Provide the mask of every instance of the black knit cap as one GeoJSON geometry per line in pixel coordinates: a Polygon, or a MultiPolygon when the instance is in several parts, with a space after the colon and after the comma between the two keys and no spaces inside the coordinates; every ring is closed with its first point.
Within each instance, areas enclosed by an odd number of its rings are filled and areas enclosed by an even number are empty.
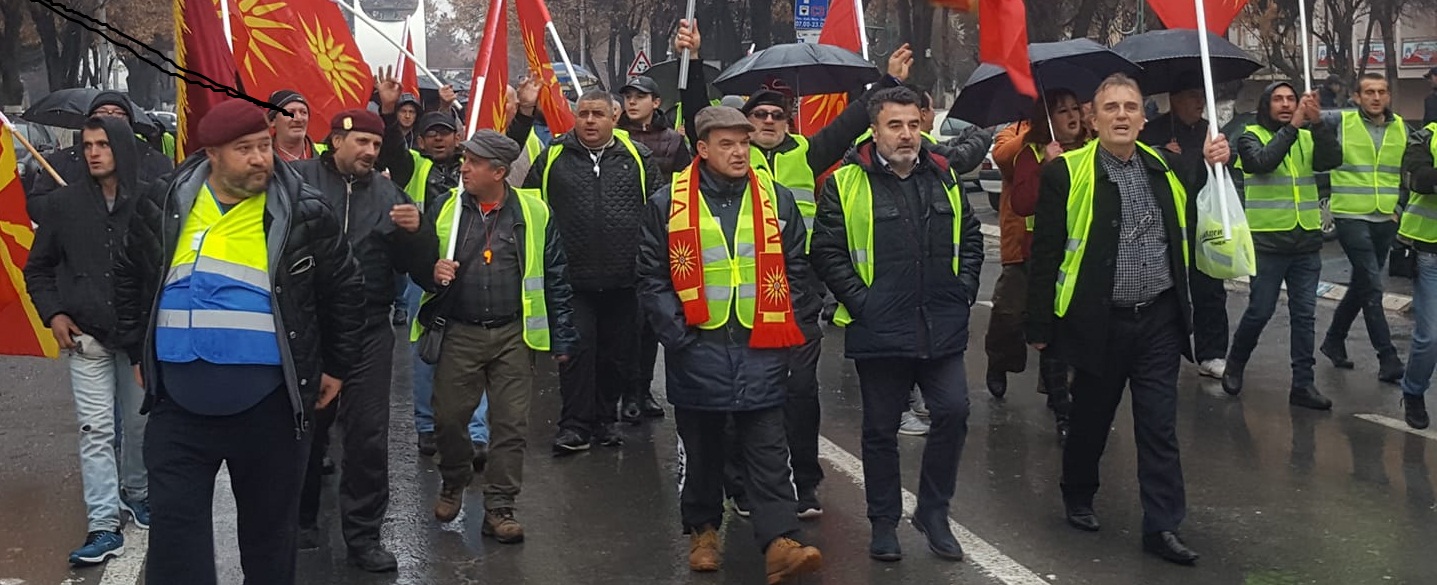
{"type": "MultiPolygon", "coordinates": [[[[301,94],[293,90],[287,89],[281,89],[272,93],[268,101],[277,108],[282,109],[288,104],[297,102],[302,103],[308,106],[307,102],[301,94]]],[[[266,117],[271,120],[280,114],[274,110],[266,110],[266,117]]]]}
{"type": "Polygon", "coordinates": [[[791,109],[791,103],[787,96],[779,92],[767,89],[760,89],[751,95],[741,109],[742,113],[746,115],[750,114],[752,110],[761,105],[767,105],[779,107],[787,111],[791,109]]]}
{"type": "Polygon", "coordinates": [[[90,104],[88,113],[92,113],[97,109],[106,105],[111,105],[119,107],[125,110],[127,116],[132,122],[135,118],[130,101],[126,95],[120,92],[111,90],[106,90],[98,93],[92,100],[90,104]]]}

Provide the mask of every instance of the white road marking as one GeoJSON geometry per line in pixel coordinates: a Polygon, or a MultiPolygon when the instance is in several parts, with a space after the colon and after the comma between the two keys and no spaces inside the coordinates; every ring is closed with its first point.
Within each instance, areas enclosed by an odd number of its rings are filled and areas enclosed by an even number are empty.
{"type": "MultiPolygon", "coordinates": [[[[965,558],[983,573],[992,577],[1007,585],[1048,585],[1049,582],[1008,556],[949,517],[949,525],[965,550],[965,558]]],[[[848,476],[861,490],[864,486],[861,460],[846,451],[825,437],[819,436],[819,453],[821,458],[828,461],[835,469],[848,476]]],[[[916,496],[905,488],[902,492],[904,514],[911,516],[916,506],[916,496]]]]}
{"type": "Polygon", "coordinates": [[[106,563],[102,577],[99,581],[100,585],[136,585],[145,562],[148,546],[149,530],[140,530],[132,524],[124,530],[125,552],[120,556],[112,559],[106,563]]]}
{"type": "Polygon", "coordinates": [[[1431,440],[1437,441],[1437,432],[1430,428],[1421,430],[1414,429],[1407,425],[1405,421],[1377,414],[1354,414],[1356,418],[1364,420],[1431,440]]]}

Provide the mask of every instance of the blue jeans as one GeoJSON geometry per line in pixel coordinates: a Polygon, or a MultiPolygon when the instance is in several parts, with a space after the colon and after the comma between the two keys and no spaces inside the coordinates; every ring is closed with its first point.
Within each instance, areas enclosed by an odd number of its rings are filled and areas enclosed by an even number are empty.
{"type": "Polygon", "coordinates": [[[1314,382],[1314,364],[1316,292],[1321,272],[1320,252],[1297,254],[1277,254],[1257,252],[1257,274],[1251,279],[1249,304],[1242,317],[1234,336],[1228,359],[1230,367],[1243,368],[1248,361],[1264,328],[1275,312],[1282,285],[1286,281],[1290,316],[1290,350],[1293,388],[1311,387],[1314,382]]]}
{"type": "Polygon", "coordinates": [[[1437,365],[1437,324],[1437,253],[1416,252],[1417,265],[1414,277],[1414,289],[1413,304],[1414,326],[1409,364],[1401,385],[1403,392],[1410,395],[1424,395],[1429,388],[1432,375],[1437,365]]]}
{"type": "MultiPolygon", "coordinates": [[[[417,343],[409,343],[413,368],[413,390],[415,423],[416,431],[420,433],[431,433],[435,431],[434,414],[432,402],[435,366],[424,362],[420,357],[417,343]]],[[[474,442],[489,444],[489,432],[487,424],[488,403],[486,396],[481,402],[469,425],[470,438],[474,442]]],[[[419,301],[422,291],[418,286],[410,283],[405,296],[411,318],[417,319],[419,312],[419,301]]]]}
{"type": "Polygon", "coordinates": [[[70,352],[69,366],[79,428],[79,448],[84,497],[86,502],[89,531],[118,531],[121,525],[121,496],[132,503],[148,500],[148,479],[143,457],[143,446],[147,417],[139,413],[145,392],[135,381],[133,370],[125,353],[109,350],[88,334],[75,337],[80,346],[70,352]],[[116,454],[116,411],[121,413],[125,446],[116,454]]]}
{"type": "Polygon", "coordinates": [[[1383,272],[1399,225],[1394,221],[1374,222],[1358,219],[1336,219],[1336,229],[1339,240],[1352,266],[1351,283],[1335,311],[1332,321],[1325,340],[1335,345],[1344,342],[1352,325],[1359,313],[1363,316],[1372,345],[1381,359],[1397,355],[1397,349],[1392,343],[1390,330],[1382,303],[1384,287],[1383,272]]]}

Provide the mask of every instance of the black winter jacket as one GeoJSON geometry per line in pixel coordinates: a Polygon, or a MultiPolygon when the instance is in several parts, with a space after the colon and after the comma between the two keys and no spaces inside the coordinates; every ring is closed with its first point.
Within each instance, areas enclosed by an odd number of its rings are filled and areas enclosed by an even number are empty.
{"type": "Polygon", "coordinates": [[[114,118],[103,118],[116,164],[116,172],[119,184],[113,209],[108,209],[99,185],[87,174],[80,180],[46,195],[49,204],[65,211],[40,224],[35,233],[35,241],[24,269],[26,287],[41,319],[47,326],[57,314],[67,314],[82,331],[109,348],[118,350],[114,301],[114,263],[128,231],[135,199],[150,184],[138,181],[138,149],[147,148],[137,144],[128,124],[114,118]]]}
{"type": "Polygon", "coordinates": [[[390,211],[394,206],[414,203],[398,186],[375,171],[364,177],[349,177],[341,175],[335,164],[332,152],[325,152],[320,158],[290,163],[309,186],[315,188],[331,209],[335,211],[363,275],[367,317],[387,318],[394,301],[394,272],[405,272],[415,279],[430,277],[438,257],[437,239],[431,222],[420,221],[420,230],[412,234],[400,228],[390,219],[390,211]]]}
{"type": "MultiPolygon", "coordinates": [[[[1270,173],[1281,165],[1290,151],[1297,143],[1298,129],[1289,124],[1275,120],[1270,115],[1271,96],[1278,87],[1293,87],[1283,81],[1269,85],[1259,99],[1256,112],[1257,123],[1273,133],[1272,139],[1264,146],[1253,132],[1245,131],[1236,139],[1236,154],[1240,158],[1243,171],[1252,174],[1270,173]]],[[[1299,254],[1320,251],[1323,243],[1322,230],[1305,230],[1300,225],[1287,232],[1252,232],[1254,247],[1257,252],[1280,254],[1299,254]]],[[[1337,138],[1335,125],[1322,123],[1320,118],[1308,125],[1313,137],[1313,173],[1333,170],[1342,164],[1342,150],[1337,138]]]]}
{"type": "MultiPolygon", "coordinates": [[[[1028,287],[1026,338],[1029,343],[1045,343],[1064,361],[1083,369],[1097,368],[1106,363],[1108,332],[1121,217],[1121,195],[1099,158],[1095,163],[1092,215],[1087,247],[1080,266],[1075,290],[1065,317],[1055,316],[1056,283],[1068,240],[1067,215],[1070,181],[1067,164],[1046,164],[1041,171],[1039,198],[1036,211],[1028,287]]],[[[1185,209],[1176,210],[1163,162],[1140,150],[1137,154],[1146,168],[1150,187],[1162,212],[1169,250],[1168,254],[1175,292],[1179,295],[1185,334],[1192,331],[1190,296],[1187,281],[1188,269],[1183,263],[1184,234],[1179,230],[1178,213],[1186,214],[1189,239],[1196,224],[1196,195],[1207,182],[1204,167],[1186,168],[1179,157],[1164,150],[1157,151],[1172,168],[1187,191],[1188,201],[1185,209]]],[[[1184,355],[1192,359],[1191,339],[1184,341],[1184,355]]]]}
{"type": "MultiPolygon", "coordinates": [[[[83,145],[76,145],[56,152],[45,158],[69,186],[89,179],[88,164],[83,157],[83,145]]],[[[48,172],[40,170],[36,175],[31,189],[27,191],[27,211],[32,221],[38,224],[44,223],[48,210],[65,208],[48,200],[44,197],[60,188],[48,172]]],[[[147,183],[154,182],[174,169],[173,162],[162,153],[135,138],[137,142],[135,165],[138,171],[136,179],[147,183]]]]}
{"type": "Polygon", "coordinates": [[[669,176],[659,171],[648,148],[636,142],[634,146],[642,160],[638,160],[616,139],[603,153],[599,162],[600,172],[596,177],[589,151],[579,140],[573,131],[559,137],[539,154],[524,182],[526,188],[541,189],[550,154],[555,147],[563,147],[549,174],[549,185],[542,195],[553,210],[553,218],[565,240],[565,250],[569,259],[568,278],[575,291],[597,291],[635,287],[635,261],[639,240],[639,226],[646,200],[644,185],[650,193],[669,184],[669,176]]]}
{"type": "Polygon", "coordinates": [[[868,174],[873,190],[873,247],[874,277],[871,285],[865,285],[856,272],[849,249],[847,228],[835,177],[830,177],[822,188],[811,246],[812,262],[833,295],[846,306],[855,320],[846,327],[845,355],[853,359],[896,358],[939,358],[962,353],[967,349],[970,305],[976,300],[984,257],[984,241],[976,215],[964,197],[961,210],[954,210],[944,190],[958,181],[946,160],[921,147],[918,166],[909,178],[919,195],[917,202],[907,195],[897,176],[876,160],[876,147],[867,140],[850,155],[845,163],[860,165],[868,174]],[[952,245],[954,212],[961,213],[960,249],[955,252],[952,245]],[[959,271],[953,272],[954,253],[959,254],[959,271]]]}
{"type": "MultiPolygon", "coordinates": [[[[1408,186],[1410,193],[1425,194],[1437,194],[1437,163],[1434,163],[1430,144],[1433,137],[1433,131],[1424,127],[1410,134],[1403,158],[1403,174],[1407,179],[1408,186]]],[[[1402,238],[1419,251],[1437,254],[1437,244],[1423,242],[1402,238]]],[[[1408,202],[1404,199],[1400,204],[1405,208],[1408,202]]],[[[32,262],[34,257],[32,252],[32,262]]]]}
{"type": "Polygon", "coordinates": [[[645,126],[630,121],[626,115],[620,117],[619,127],[627,131],[633,140],[646,146],[652,151],[654,160],[660,171],[668,176],[685,169],[693,160],[684,136],[673,129],[662,112],[655,111],[651,123],[645,126]]]}
{"type": "MultiPolygon", "coordinates": [[[[573,290],[566,277],[568,262],[565,252],[565,246],[551,213],[551,218],[547,228],[544,255],[546,308],[550,323],[551,353],[555,355],[574,355],[579,343],[579,335],[572,318],[572,302],[573,290]]],[[[436,309],[450,304],[446,298],[448,292],[459,288],[457,281],[446,287],[434,282],[431,263],[431,271],[422,275],[414,274],[412,279],[423,289],[438,296],[425,305],[429,310],[422,310],[418,317],[425,326],[430,326],[436,318],[449,316],[436,309]]],[[[506,204],[498,209],[500,213],[514,214],[515,238],[520,255],[520,266],[524,264],[523,256],[526,225],[518,206],[506,204]]],[[[428,231],[433,234],[439,211],[456,192],[450,191],[432,202],[431,211],[424,218],[428,231]]],[[[456,275],[457,279],[463,279],[465,267],[461,265],[456,275]]],[[[456,242],[456,256],[461,249],[465,242],[456,242]]],[[[512,198],[516,196],[511,187],[508,197],[512,198]]]]}
{"type": "MultiPolygon", "coordinates": [[[[668,229],[672,200],[670,188],[661,188],[651,197],[644,213],[638,259],[639,284],[638,295],[641,308],[658,339],[665,347],[667,400],[677,408],[711,411],[742,412],[781,406],[787,401],[787,384],[791,349],[754,349],[749,347],[749,333],[732,314],[727,324],[719,329],[706,331],[688,325],[670,273],[668,229]]],[[[803,297],[812,293],[798,285],[809,278],[810,265],[804,250],[806,230],[792,193],[780,185],[775,185],[788,282],[795,311],[808,301],[803,297]]],[[[730,199],[730,209],[735,209],[742,203],[736,199],[745,196],[744,184],[712,179],[705,172],[700,185],[702,196],[717,218],[720,213],[713,202],[722,199],[730,199]]]]}
{"type": "MultiPolygon", "coordinates": [[[[299,174],[275,157],[273,174],[268,185],[265,216],[272,301],[285,380],[298,431],[307,427],[307,418],[319,393],[321,373],[344,381],[360,359],[360,336],[365,324],[362,276],[333,212],[314,189],[305,186],[299,174]]],[[[210,166],[205,156],[191,156],[169,177],[156,184],[136,200],[133,219],[116,268],[116,311],[121,340],[133,363],[141,364],[148,397],[146,406],[164,395],[154,347],[155,311],[181,231],[203,183],[209,176],[210,166]]]]}

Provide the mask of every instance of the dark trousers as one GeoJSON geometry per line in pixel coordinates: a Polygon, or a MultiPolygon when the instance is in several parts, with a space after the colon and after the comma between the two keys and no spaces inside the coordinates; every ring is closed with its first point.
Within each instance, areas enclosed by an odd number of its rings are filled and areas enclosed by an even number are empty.
{"type": "Polygon", "coordinates": [[[1138,473],[1144,532],[1175,531],[1185,516],[1185,496],[1176,431],[1177,379],[1185,339],[1180,304],[1171,290],[1143,311],[1113,309],[1109,324],[1107,353],[1104,362],[1078,369],[1071,392],[1073,401],[1069,436],[1064,447],[1061,489],[1066,503],[1090,506],[1099,486],[1099,464],[1125,386],[1131,387],[1134,430],[1138,459],[1138,473]]]}
{"type": "Polygon", "coordinates": [[[994,289],[992,300],[993,305],[985,340],[985,347],[988,359],[988,370],[996,372],[1017,373],[1026,370],[1028,351],[1024,330],[1027,297],[1028,275],[1026,263],[1004,264],[994,289]]]}
{"type": "Polygon", "coordinates": [[[473,476],[472,462],[474,453],[468,427],[482,399],[487,395],[489,400],[490,453],[482,478],[485,509],[513,508],[522,485],[524,456],[531,400],[534,394],[534,352],[524,343],[522,324],[516,322],[492,329],[476,325],[451,323],[446,330],[439,362],[436,367],[433,402],[440,475],[446,485],[468,485],[473,476]]]}
{"type": "Polygon", "coordinates": [[[957,472],[968,429],[969,401],[963,353],[934,359],[885,358],[856,360],[863,405],[862,457],[869,521],[898,521],[902,514],[901,478],[897,434],[902,413],[908,409],[911,390],[917,383],[930,413],[931,426],[923,452],[919,482],[918,513],[946,515],[955,490],[957,472]]]}
{"type": "Polygon", "coordinates": [[[1194,267],[1189,270],[1189,288],[1192,305],[1194,330],[1193,334],[1195,358],[1200,362],[1216,359],[1222,359],[1227,356],[1229,336],[1229,319],[1227,311],[1227,293],[1223,280],[1212,278],[1194,267]]]}
{"type": "Polygon", "coordinates": [[[1315,329],[1316,292],[1321,270],[1320,252],[1288,255],[1257,252],[1257,272],[1250,282],[1250,300],[1234,335],[1228,359],[1230,367],[1244,368],[1256,346],[1263,330],[1275,311],[1283,282],[1286,282],[1290,317],[1290,350],[1292,373],[1292,387],[1307,387],[1313,384],[1315,329]]]}
{"type": "Polygon", "coordinates": [[[238,415],[215,417],[192,414],[168,400],[158,401],[150,412],[143,450],[149,475],[149,501],[152,511],[149,548],[146,563],[146,582],[152,585],[214,585],[217,581],[214,551],[212,510],[216,475],[222,463],[228,467],[237,508],[241,563],[247,585],[293,585],[296,581],[296,537],[300,491],[310,447],[310,432],[297,436],[295,417],[286,390],[282,387],[250,409],[238,415]]]}
{"type": "Polygon", "coordinates": [[[607,291],[575,291],[572,301],[573,320],[580,336],[579,348],[567,366],[560,368],[560,385],[562,404],[558,427],[575,431],[585,438],[590,437],[598,425],[616,422],[620,399],[634,384],[638,347],[638,317],[637,298],[634,288],[607,291]]]}
{"type": "MultiPolygon", "coordinates": [[[[823,478],[823,471],[819,462],[818,445],[821,410],[818,394],[817,366],[821,353],[821,338],[813,338],[791,352],[787,399],[783,409],[786,434],[794,482],[799,494],[807,494],[815,490],[823,478]]],[[[726,440],[729,447],[725,469],[725,493],[730,497],[742,497],[745,493],[745,463],[735,423],[731,420],[725,427],[726,440]]]]}
{"type": "Polygon", "coordinates": [[[340,467],[338,503],[345,542],[350,549],[357,550],[380,545],[380,531],[389,503],[388,462],[388,436],[390,413],[390,395],[393,364],[394,334],[387,319],[373,317],[362,334],[362,357],[344,383],[339,397],[328,407],[315,413],[314,438],[303,488],[300,511],[300,526],[312,527],[316,525],[320,507],[323,459],[328,449],[330,427],[338,420],[343,451],[340,467]]]}
{"type": "Polygon", "coordinates": [[[722,524],[726,453],[725,425],[732,417],[738,449],[743,452],[745,489],[751,508],[750,519],[760,551],[778,537],[792,537],[798,533],[798,522],[795,513],[797,498],[791,478],[783,410],[780,406],[760,410],[740,412],[703,411],[675,408],[675,419],[680,441],[680,466],[681,515],[685,534],[709,525],[717,529],[722,524]]]}
{"type": "Polygon", "coordinates": [[[1379,357],[1397,356],[1397,350],[1393,344],[1383,305],[1384,282],[1383,273],[1398,227],[1395,221],[1373,222],[1357,219],[1335,219],[1336,230],[1341,245],[1351,264],[1352,276],[1349,286],[1334,313],[1332,322],[1326,336],[1328,342],[1343,343],[1359,313],[1363,315],[1370,340],[1379,357]]]}

